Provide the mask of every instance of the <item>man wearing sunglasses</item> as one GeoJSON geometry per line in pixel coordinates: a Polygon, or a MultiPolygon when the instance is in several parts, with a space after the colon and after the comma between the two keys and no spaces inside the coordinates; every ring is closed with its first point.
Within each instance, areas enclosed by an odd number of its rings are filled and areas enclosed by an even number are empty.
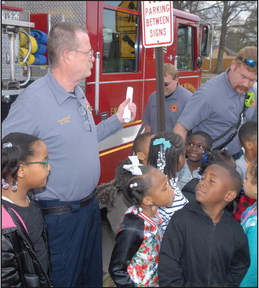
{"type": "MultiPolygon", "coordinates": [[[[166,131],[171,131],[174,127],[177,121],[187,102],[190,98],[192,94],[191,92],[180,85],[178,81],[178,73],[177,69],[173,64],[169,63],[164,63],[164,84],[165,106],[165,127],[166,131]]],[[[150,96],[144,112],[142,121],[145,127],[145,132],[158,133],[157,124],[157,103],[156,105],[157,97],[155,90],[150,96]]]]}
{"type": "Polygon", "coordinates": [[[256,84],[257,80],[257,47],[252,46],[248,46],[240,50],[228,69],[224,72],[208,81],[199,88],[193,95],[179,118],[173,132],[180,134],[185,140],[187,132],[191,130],[194,132],[200,130],[206,132],[213,138],[213,149],[221,149],[225,148],[233,155],[234,159],[238,159],[242,153],[241,146],[237,135],[239,129],[242,124],[250,120],[257,122],[257,111],[256,107],[257,88],[256,84]]]}

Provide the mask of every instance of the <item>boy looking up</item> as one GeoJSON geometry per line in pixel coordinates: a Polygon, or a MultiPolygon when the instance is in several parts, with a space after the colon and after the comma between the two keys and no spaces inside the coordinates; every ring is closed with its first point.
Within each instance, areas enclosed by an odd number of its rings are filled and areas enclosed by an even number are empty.
{"type": "Polygon", "coordinates": [[[225,210],[226,205],[234,199],[241,188],[242,183],[239,175],[234,168],[224,163],[217,163],[207,167],[200,181],[196,187],[196,198],[197,202],[190,203],[175,213],[171,219],[163,238],[160,252],[158,270],[159,282],[159,286],[176,287],[237,287],[243,278],[249,266],[249,253],[247,239],[240,224],[225,210]]]}

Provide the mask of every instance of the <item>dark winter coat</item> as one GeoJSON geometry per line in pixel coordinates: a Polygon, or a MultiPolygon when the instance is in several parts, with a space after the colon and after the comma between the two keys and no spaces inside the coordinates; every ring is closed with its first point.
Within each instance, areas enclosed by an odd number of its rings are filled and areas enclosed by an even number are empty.
{"type": "Polygon", "coordinates": [[[250,263],[249,251],[247,238],[240,224],[225,210],[219,223],[214,224],[211,219],[203,210],[198,202],[194,202],[188,204],[183,208],[175,213],[172,217],[163,238],[159,258],[158,273],[160,286],[173,287],[238,287],[246,272],[250,263]]]}
{"type": "MultiPolygon", "coordinates": [[[[36,254],[26,229],[27,229],[19,214],[11,208],[2,205],[2,277],[2,287],[52,287],[51,284],[50,275],[46,274],[36,254]]],[[[46,241],[46,232],[44,229],[44,238],[46,241]]]]}

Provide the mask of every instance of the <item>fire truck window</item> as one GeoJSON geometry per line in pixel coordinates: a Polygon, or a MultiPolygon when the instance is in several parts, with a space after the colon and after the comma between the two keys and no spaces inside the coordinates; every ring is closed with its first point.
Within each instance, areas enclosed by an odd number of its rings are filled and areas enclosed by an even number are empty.
{"type": "Polygon", "coordinates": [[[102,68],[104,73],[132,72],[137,72],[138,67],[137,63],[138,57],[138,40],[139,36],[138,30],[139,16],[123,12],[104,9],[103,32],[103,64],[102,68]]]}
{"type": "Polygon", "coordinates": [[[194,68],[194,61],[193,50],[194,52],[193,43],[194,43],[193,38],[194,33],[193,32],[193,27],[189,26],[185,26],[181,25],[183,26],[179,26],[178,33],[178,41],[177,56],[178,54],[177,62],[177,66],[179,70],[193,70],[194,68]]]}
{"type": "Polygon", "coordinates": [[[140,11],[140,1],[102,1],[106,4],[118,7],[121,7],[129,9],[134,10],[140,11]]]}

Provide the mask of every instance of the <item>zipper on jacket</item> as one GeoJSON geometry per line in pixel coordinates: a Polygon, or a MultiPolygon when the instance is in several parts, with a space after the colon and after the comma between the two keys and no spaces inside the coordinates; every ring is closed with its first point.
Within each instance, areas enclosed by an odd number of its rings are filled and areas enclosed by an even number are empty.
{"type": "Polygon", "coordinates": [[[212,230],[210,235],[209,248],[209,255],[208,276],[207,283],[208,287],[210,287],[211,271],[211,263],[212,253],[214,234],[216,227],[217,224],[213,223],[212,223],[213,225],[212,230]]]}

